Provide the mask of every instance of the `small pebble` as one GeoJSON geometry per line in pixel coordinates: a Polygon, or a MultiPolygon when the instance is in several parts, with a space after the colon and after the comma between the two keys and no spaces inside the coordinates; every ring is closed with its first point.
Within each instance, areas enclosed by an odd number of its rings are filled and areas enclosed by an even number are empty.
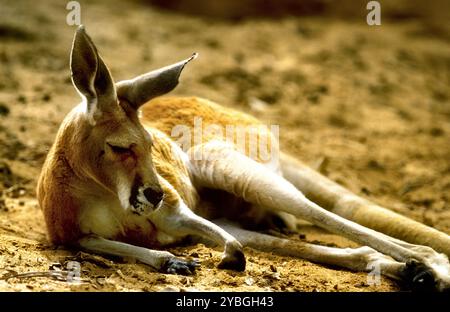
{"type": "Polygon", "coordinates": [[[249,286],[252,286],[254,283],[254,279],[250,277],[247,277],[245,280],[245,284],[249,286]]]}

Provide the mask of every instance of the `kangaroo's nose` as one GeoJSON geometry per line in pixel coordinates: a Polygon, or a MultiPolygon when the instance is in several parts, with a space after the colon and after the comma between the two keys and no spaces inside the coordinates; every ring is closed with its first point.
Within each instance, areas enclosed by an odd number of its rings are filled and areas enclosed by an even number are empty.
{"type": "Polygon", "coordinates": [[[163,192],[162,190],[156,190],[152,188],[146,188],[143,192],[147,200],[156,207],[161,201],[163,198],[164,193],[163,192]]]}

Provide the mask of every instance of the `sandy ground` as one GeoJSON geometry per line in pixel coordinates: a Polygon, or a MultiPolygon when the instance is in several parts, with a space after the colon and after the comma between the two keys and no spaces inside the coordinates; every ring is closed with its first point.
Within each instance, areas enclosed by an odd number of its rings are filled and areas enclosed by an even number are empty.
{"type": "MultiPolygon", "coordinates": [[[[183,59],[196,50],[201,56],[185,71],[180,85],[173,94],[202,96],[253,114],[268,123],[280,125],[281,147],[355,192],[391,209],[450,234],[450,107],[449,103],[450,67],[450,42],[448,37],[419,21],[409,19],[394,23],[386,21],[379,27],[368,27],[364,19],[350,21],[319,18],[286,18],[274,20],[217,21],[156,10],[141,3],[113,1],[82,3],[83,21],[117,80],[129,78],[142,72],[183,59]]],[[[68,66],[70,46],[74,28],[65,24],[65,2],[51,0],[32,4],[22,0],[0,0],[0,290],[91,291],[216,290],[245,291],[400,291],[400,286],[384,277],[379,285],[367,285],[367,274],[350,272],[314,264],[307,261],[246,249],[248,268],[244,273],[216,270],[221,250],[200,245],[178,247],[171,250],[175,254],[199,259],[203,264],[196,274],[188,277],[161,274],[144,265],[119,259],[96,256],[51,246],[46,238],[44,222],[35,197],[36,181],[43,161],[63,117],[80,100],[70,82],[68,66]],[[80,262],[82,283],[71,284],[48,277],[5,278],[18,273],[63,269],[72,260],[80,262]]],[[[351,242],[306,225],[298,229],[304,240],[341,246],[355,246],[351,242]]]]}

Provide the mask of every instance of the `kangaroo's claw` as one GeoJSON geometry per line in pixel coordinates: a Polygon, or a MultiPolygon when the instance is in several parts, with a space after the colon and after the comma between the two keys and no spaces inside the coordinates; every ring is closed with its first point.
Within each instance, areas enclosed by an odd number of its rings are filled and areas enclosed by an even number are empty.
{"type": "Polygon", "coordinates": [[[161,270],[164,273],[174,274],[187,275],[191,275],[195,273],[195,269],[200,266],[199,262],[196,260],[192,261],[174,257],[175,258],[170,258],[165,264],[161,270]]]}

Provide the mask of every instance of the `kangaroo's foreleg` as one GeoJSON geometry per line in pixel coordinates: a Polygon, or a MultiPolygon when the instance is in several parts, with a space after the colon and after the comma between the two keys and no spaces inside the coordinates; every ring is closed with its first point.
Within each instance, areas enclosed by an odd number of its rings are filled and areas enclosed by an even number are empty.
{"type": "Polygon", "coordinates": [[[392,257],[396,260],[402,262],[409,262],[415,260],[420,263],[432,273],[436,282],[436,288],[440,290],[450,288],[450,266],[446,255],[435,253],[430,247],[424,252],[401,245],[389,239],[385,235],[343,218],[322,208],[308,199],[293,185],[283,178],[265,167],[233,149],[230,145],[218,142],[212,142],[194,147],[190,154],[202,157],[191,157],[191,168],[195,183],[207,187],[221,189],[229,192],[259,206],[276,211],[285,211],[330,231],[344,236],[354,241],[367,246],[392,257]]]}
{"type": "MultiPolygon", "coordinates": [[[[150,215],[151,221],[155,224],[159,231],[162,231],[169,235],[177,238],[181,238],[190,235],[195,235],[206,239],[224,247],[222,259],[218,267],[225,269],[231,269],[239,271],[245,270],[246,261],[242,250],[242,246],[235,238],[220,227],[206,219],[195,214],[183,201],[177,194],[176,204],[165,204],[150,215]]],[[[165,180],[161,178],[161,183],[166,184],[165,180]]]]}
{"type": "Polygon", "coordinates": [[[169,252],[165,251],[153,250],[103,238],[96,236],[86,236],[78,241],[81,247],[89,251],[102,254],[124,257],[133,258],[152,267],[157,270],[165,273],[178,274],[192,274],[198,265],[198,263],[194,261],[190,261],[179,258],[169,252]]]}

